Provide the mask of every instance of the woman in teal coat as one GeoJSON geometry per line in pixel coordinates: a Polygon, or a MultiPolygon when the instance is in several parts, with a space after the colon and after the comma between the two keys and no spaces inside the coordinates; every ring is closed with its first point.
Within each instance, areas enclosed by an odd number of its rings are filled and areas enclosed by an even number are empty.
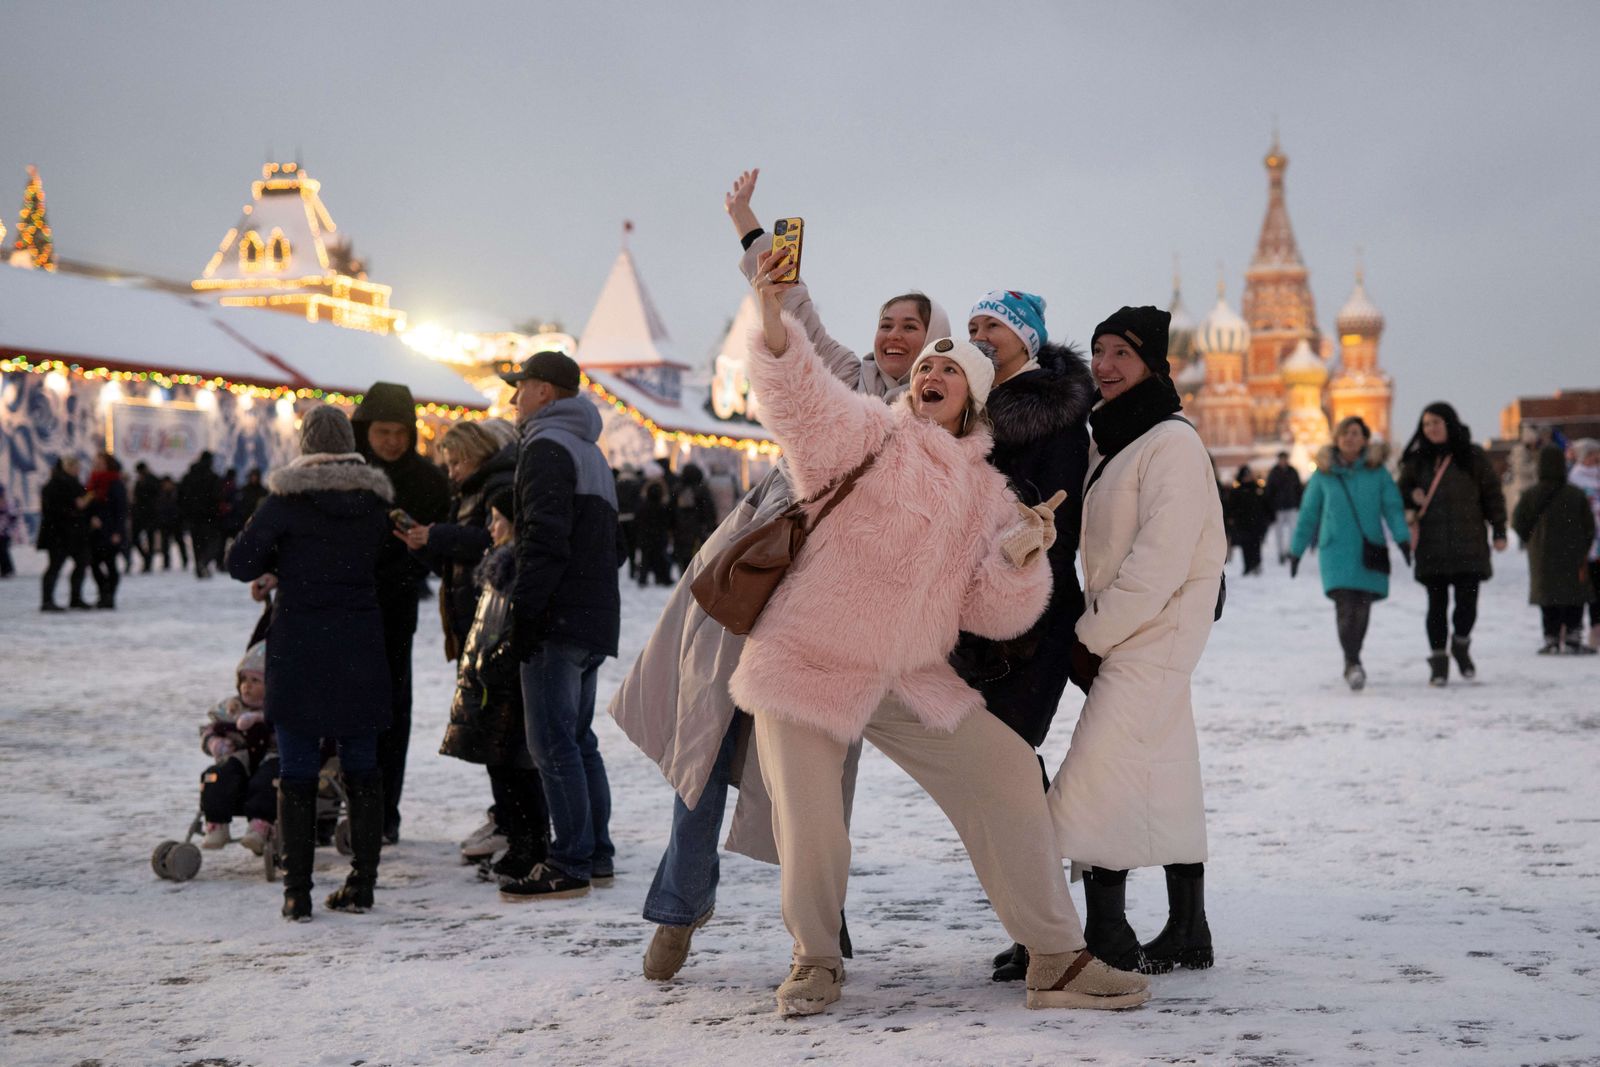
{"type": "Polygon", "coordinates": [[[1319,451],[1315,471],[1306,487],[1291,547],[1291,575],[1297,574],[1300,557],[1315,539],[1325,594],[1335,602],[1337,630],[1345,658],[1344,678],[1353,690],[1362,690],[1367,679],[1359,657],[1369,621],[1371,604],[1388,596],[1388,568],[1373,570],[1364,562],[1364,544],[1385,545],[1385,523],[1408,563],[1410,559],[1409,535],[1400,493],[1384,465],[1387,447],[1371,444],[1371,430],[1358,415],[1340,421],[1332,444],[1319,451]]]}

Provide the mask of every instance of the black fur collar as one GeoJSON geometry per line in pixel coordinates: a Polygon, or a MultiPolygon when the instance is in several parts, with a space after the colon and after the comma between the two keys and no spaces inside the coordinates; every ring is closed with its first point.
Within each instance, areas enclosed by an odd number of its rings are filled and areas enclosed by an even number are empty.
{"type": "Polygon", "coordinates": [[[510,544],[491,549],[489,553],[476,568],[475,577],[479,585],[503,593],[510,593],[514,584],[516,563],[514,551],[510,544]]]}
{"type": "Polygon", "coordinates": [[[1070,428],[1084,424],[1097,396],[1092,377],[1081,353],[1070,345],[1046,344],[1038,355],[1039,369],[1020,374],[993,389],[988,397],[987,408],[993,423],[995,444],[999,449],[1025,445],[1070,428]]]}

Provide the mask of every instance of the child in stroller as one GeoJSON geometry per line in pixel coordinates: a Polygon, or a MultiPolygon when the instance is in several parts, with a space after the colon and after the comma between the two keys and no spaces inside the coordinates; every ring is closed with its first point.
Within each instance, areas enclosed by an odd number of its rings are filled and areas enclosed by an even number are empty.
{"type": "Polygon", "coordinates": [[[201,806],[206,823],[202,849],[220,849],[230,841],[230,821],[241,815],[248,820],[248,829],[239,842],[256,855],[261,855],[273,836],[277,810],[276,782],[278,767],[274,732],[264,719],[265,681],[265,643],[258,641],[252,644],[236,670],[236,694],[214,704],[200,730],[202,748],[216,762],[202,774],[201,806]]]}

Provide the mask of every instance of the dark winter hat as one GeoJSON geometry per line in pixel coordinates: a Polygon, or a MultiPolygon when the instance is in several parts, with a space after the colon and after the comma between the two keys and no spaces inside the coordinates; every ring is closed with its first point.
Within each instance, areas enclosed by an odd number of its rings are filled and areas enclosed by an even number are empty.
{"type": "Polygon", "coordinates": [[[500,512],[505,518],[514,523],[516,518],[516,498],[514,490],[508,487],[498,491],[489,500],[490,509],[500,512]]]}
{"type": "Polygon", "coordinates": [[[503,381],[513,385],[526,380],[537,380],[546,382],[560,388],[576,392],[581,386],[579,365],[570,357],[559,351],[547,350],[536,353],[529,357],[518,368],[500,373],[503,381]]]}
{"type": "Polygon", "coordinates": [[[310,408],[302,417],[300,445],[302,455],[321,454],[347,454],[356,452],[355,438],[350,420],[337,408],[325,404],[310,408]]]}
{"type": "Polygon", "coordinates": [[[394,422],[413,427],[416,417],[413,395],[406,385],[384,382],[375,382],[365,393],[361,402],[350,417],[352,422],[394,422]]]}
{"type": "Polygon", "coordinates": [[[1095,328],[1091,342],[1106,334],[1115,335],[1127,342],[1156,376],[1170,378],[1170,366],[1167,356],[1170,313],[1156,307],[1147,305],[1138,307],[1124,306],[1095,328]]]}

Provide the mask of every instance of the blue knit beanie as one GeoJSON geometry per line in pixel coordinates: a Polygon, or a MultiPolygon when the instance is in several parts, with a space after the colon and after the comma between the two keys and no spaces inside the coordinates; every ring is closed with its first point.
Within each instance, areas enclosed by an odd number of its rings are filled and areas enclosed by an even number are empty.
{"type": "Polygon", "coordinates": [[[1048,340],[1044,318],[1045,302],[1043,298],[1033,294],[1017,291],[996,290],[987,293],[974,305],[969,315],[969,321],[981,315],[988,315],[1001,321],[1024,342],[1030,358],[1035,357],[1048,340]]]}

